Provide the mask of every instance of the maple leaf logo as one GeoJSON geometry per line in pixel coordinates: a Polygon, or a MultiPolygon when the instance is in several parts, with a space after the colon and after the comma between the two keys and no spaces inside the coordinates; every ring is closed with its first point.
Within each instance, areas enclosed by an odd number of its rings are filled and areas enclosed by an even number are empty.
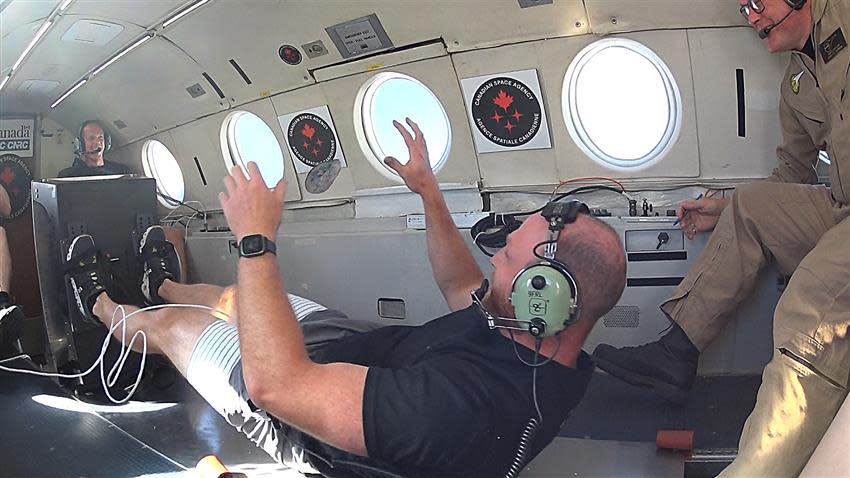
{"type": "Polygon", "coordinates": [[[507,108],[512,104],[514,100],[513,96],[507,94],[502,90],[500,90],[497,96],[493,99],[493,103],[500,107],[507,112],[507,108]]]}
{"type": "Polygon", "coordinates": [[[315,128],[311,127],[309,123],[305,123],[301,133],[303,136],[311,140],[315,133],[315,128]]]}
{"type": "Polygon", "coordinates": [[[7,168],[4,168],[2,173],[0,173],[0,180],[4,183],[9,184],[15,179],[15,175],[11,168],[9,167],[5,167],[7,168]]]}

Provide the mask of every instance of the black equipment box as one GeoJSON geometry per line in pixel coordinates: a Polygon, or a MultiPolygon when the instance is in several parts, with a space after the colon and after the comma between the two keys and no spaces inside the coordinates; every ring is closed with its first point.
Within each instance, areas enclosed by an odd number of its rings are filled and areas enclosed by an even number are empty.
{"type": "MultiPolygon", "coordinates": [[[[73,294],[64,274],[66,250],[75,237],[81,234],[91,234],[98,248],[108,260],[108,268],[115,277],[122,278],[114,284],[128,284],[135,261],[133,249],[137,247],[139,236],[149,226],[158,223],[155,179],[130,176],[102,176],[94,177],[44,180],[32,183],[33,223],[37,264],[47,342],[45,356],[49,368],[60,373],[73,374],[87,369],[97,360],[107,331],[106,327],[86,321],[77,309],[73,294]]],[[[97,394],[102,390],[99,370],[74,381],[60,380],[60,384],[72,388],[79,394],[97,394]]],[[[110,296],[119,303],[139,304],[139,292],[128,285],[109,289],[110,296]]],[[[139,356],[129,358],[117,386],[126,385],[134,380],[138,372],[139,356]]],[[[106,358],[105,368],[108,373],[120,348],[120,343],[112,338],[106,358]]],[[[123,397],[122,392],[112,394],[123,397]]]]}

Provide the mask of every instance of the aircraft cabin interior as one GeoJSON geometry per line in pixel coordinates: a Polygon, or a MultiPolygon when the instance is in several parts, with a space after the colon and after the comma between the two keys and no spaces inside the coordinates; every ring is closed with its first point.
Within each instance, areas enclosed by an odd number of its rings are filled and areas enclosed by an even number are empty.
{"type": "MultiPolygon", "coordinates": [[[[850,214],[840,181],[850,149],[843,120],[850,62],[850,8],[841,0],[0,0],[0,300],[0,477],[320,476],[335,477],[681,477],[748,476],[746,470],[764,469],[757,476],[850,477],[848,265],[850,214]],[[352,360],[345,375],[315,357],[354,355],[338,344],[311,347],[310,324],[303,324],[305,353],[258,348],[302,320],[337,311],[365,327],[339,340],[402,330],[449,330],[430,345],[466,364],[425,372],[439,358],[410,365],[352,360]],[[241,348],[240,389],[211,392],[199,385],[203,345],[220,325],[241,348]],[[255,374],[281,355],[309,363],[310,377],[261,387],[255,374]],[[187,367],[156,341],[183,318],[214,323],[183,345],[187,367]],[[491,353],[455,349],[440,342],[474,333],[504,342],[505,365],[487,364],[491,353]],[[211,283],[220,301],[165,298],[164,282],[179,287],[211,283]],[[290,435],[313,468],[311,473],[281,463],[290,435]],[[471,424],[466,413],[491,405],[523,416],[519,427],[499,412],[471,424]],[[327,410],[354,412],[341,419],[313,434],[312,419],[327,410]],[[460,472],[431,457],[441,441],[460,444],[444,463],[465,463],[460,472]],[[789,200],[777,182],[794,184],[823,208],[789,200]],[[315,410],[277,413],[278,403],[297,404],[303,388],[315,410]],[[286,312],[261,319],[242,293],[286,312]],[[504,377],[516,374],[488,397],[477,395],[489,375],[504,377]],[[437,323],[468,313],[476,325],[457,331],[437,323]],[[814,332],[782,332],[814,317],[814,332]],[[780,43],[799,30],[808,47],[780,43]],[[120,322],[147,335],[121,337],[120,322]],[[716,214],[687,204],[722,204],[716,214]],[[511,257],[533,233],[537,244],[511,257]],[[554,404],[554,389],[576,401],[554,404]],[[685,380],[667,386],[665,369],[685,380]],[[815,236],[799,254],[796,238],[815,236]],[[415,466],[391,456],[422,456],[415,466]],[[266,234],[252,226],[280,221],[266,234]],[[257,427],[239,414],[265,417],[257,427]],[[107,301],[126,305],[104,314],[107,301]],[[792,169],[800,180],[775,177],[792,169]],[[265,277],[263,292],[248,289],[265,277]]],[[[374,338],[389,357],[403,348],[374,338]]]]}

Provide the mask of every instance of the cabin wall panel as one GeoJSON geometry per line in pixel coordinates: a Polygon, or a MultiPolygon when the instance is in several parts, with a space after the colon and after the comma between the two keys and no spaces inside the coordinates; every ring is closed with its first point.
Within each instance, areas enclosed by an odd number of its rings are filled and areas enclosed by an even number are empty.
{"type": "Polygon", "coordinates": [[[590,25],[590,31],[595,34],[602,34],[662,28],[668,29],[736,25],[747,24],[738,11],[738,7],[734,1],[701,0],[584,0],[590,25]]]}
{"type": "Polygon", "coordinates": [[[56,108],[53,115],[65,123],[79,123],[78,118],[99,118],[107,125],[113,137],[113,146],[128,143],[193,120],[207,114],[224,109],[230,105],[221,101],[201,76],[202,69],[181,51],[165,40],[154,38],[132,52],[132,61],[118,61],[83,86],[56,108]],[[208,92],[199,98],[191,98],[185,89],[199,81],[208,92]],[[112,123],[120,118],[127,126],[119,131],[112,123]]]}
{"type": "MultiPolygon", "coordinates": [[[[222,180],[230,168],[226,166],[221,144],[221,129],[224,119],[232,111],[225,111],[173,129],[173,133],[178,148],[173,152],[183,170],[186,183],[186,199],[201,201],[209,211],[220,209],[218,195],[223,189],[222,180]],[[208,185],[204,186],[194,161],[196,156],[201,165],[208,185]]],[[[281,146],[285,168],[285,177],[291,178],[295,168],[291,161],[270,100],[265,99],[244,105],[238,109],[254,113],[269,125],[281,146]]],[[[300,188],[288,178],[284,201],[297,201],[301,199],[300,188]]]]}
{"type": "MultiPolygon", "coordinates": [[[[63,125],[50,118],[42,117],[41,122],[41,134],[37,136],[39,155],[38,159],[39,165],[39,178],[55,178],[60,170],[71,166],[74,160],[74,148],[73,141],[77,134],[78,127],[63,125]]],[[[34,177],[37,172],[33,171],[34,177]]]]}
{"type": "MultiPolygon", "coordinates": [[[[424,83],[439,98],[448,116],[452,132],[452,142],[449,158],[437,175],[438,181],[442,183],[454,183],[468,185],[476,184],[479,178],[479,172],[471,136],[463,106],[463,100],[456,74],[451,59],[447,57],[440,57],[396,66],[385,69],[409,75],[424,83]]],[[[354,106],[356,97],[362,85],[378,71],[373,71],[319,83],[328,101],[330,110],[353,177],[356,191],[397,186],[402,183],[388,180],[378,173],[368,162],[365,155],[360,147],[354,127],[354,106]]]]}
{"type": "Polygon", "coordinates": [[[185,196],[187,200],[201,201],[207,210],[221,210],[217,194],[223,190],[222,179],[227,172],[223,158],[218,134],[221,123],[227,113],[221,113],[198,120],[176,128],[171,132],[175,141],[175,147],[172,151],[183,171],[185,184],[185,196]],[[193,161],[196,156],[202,167],[207,184],[204,185],[197,167],[193,161]]]}
{"type": "MultiPolygon", "coordinates": [[[[327,191],[320,194],[311,194],[304,185],[308,173],[297,173],[294,167],[286,171],[289,178],[297,177],[297,182],[302,192],[302,202],[322,201],[343,199],[347,200],[352,197],[354,190],[354,184],[352,176],[348,150],[350,145],[341,145],[348,166],[341,169],[336,179],[327,191]]],[[[322,88],[318,86],[309,86],[304,88],[276,95],[270,99],[277,117],[299,111],[329,104],[322,88]]],[[[272,128],[279,130],[284,138],[281,145],[293,165],[296,160],[292,155],[285,140],[286,132],[276,117],[272,128]]],[[[333,117],[334,125],[339,128],[339,119],[333,117]]]]}
{"type": "MultiPolygon", "coordinates": [[[[242,1],[223,1],[205,6],[171,26],[162,35],[178,45],[200,64],[215,81],[232,104],[241,104],[262,97],[314,83],[308,69],[312,64],[304,53],[301,65],[291,66],[283,62],[278,55],[278,49],[284,44],[291,44],[300,49],[301,44],[312,41],[321,33],[327,47],[331,46],[323,31],[311,32],[308,28],[316,25],[293,13],[298,10],[301,14],[314,11],[335,10],[335,8],[317,8],[316,2],[298,7],[289,2],[242,1]],[[250,86],[228,61],[234,59],[251,81],[250,86]],[[210,25],[219,25],[214,34],[210,34],[210,25]]],[[[215,94],[210,87],[207,92],[215,94]]]]}
{"type": "Polygon", "coordinates": [[[571,61],[580,50],[598,38],[589,35],[541,41],[453,55],[459,79],[514,70],[537,68],[552,138],[553,149],[478,154],[478,157],[485,188],[507,188],[530,185],[552,185],[562,180],[582,176],[604,176],[618,178],[695,177],[699,176],[699,164],[694,95],[686,33],[678,31],[659,31],[627,34],[621,36],[641,42],[657,53],[668,66],[676,79],[681,95],[683,110],[682,128],[676,143],[664,159],[649,168],[634,172],[621,172],[601,166],[586,156],[570,137],[563,117],[561,95],[564,76],[571,61]]]}
{"type": "Polygon", "coordinates": [[[703,177],[713,179],[762,178],[768,176],[777,164],[775,149],[782,141],[778,112],[779,88],[790,56],[767,54],[751,28],[731,28],[688,31],[693,62],[700,144],[700,154],[703,177]],[[746,138],[739,137],[737,131],[737,99],[736,68],[744,68],[746,131],[746,138]]]}

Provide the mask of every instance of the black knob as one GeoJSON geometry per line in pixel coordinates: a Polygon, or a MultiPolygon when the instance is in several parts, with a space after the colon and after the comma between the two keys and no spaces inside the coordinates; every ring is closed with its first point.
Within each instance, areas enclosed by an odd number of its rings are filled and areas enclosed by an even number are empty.
{"type": "Polygon", "coordinates": [[[668,243],[670,238],[668,234],[665,232],[660,232],[657,238],[659,242],[658,243],[656,249],[660,249],[662,245],[666,244],[668,243]]]}
{"type": "Polygon", "coordinates": [[[539,290],[543,289],[546,285],[546,280],[543,276],[537,275],[532,278],[531,283],[532,287],[537,290],[539,290]]]}

